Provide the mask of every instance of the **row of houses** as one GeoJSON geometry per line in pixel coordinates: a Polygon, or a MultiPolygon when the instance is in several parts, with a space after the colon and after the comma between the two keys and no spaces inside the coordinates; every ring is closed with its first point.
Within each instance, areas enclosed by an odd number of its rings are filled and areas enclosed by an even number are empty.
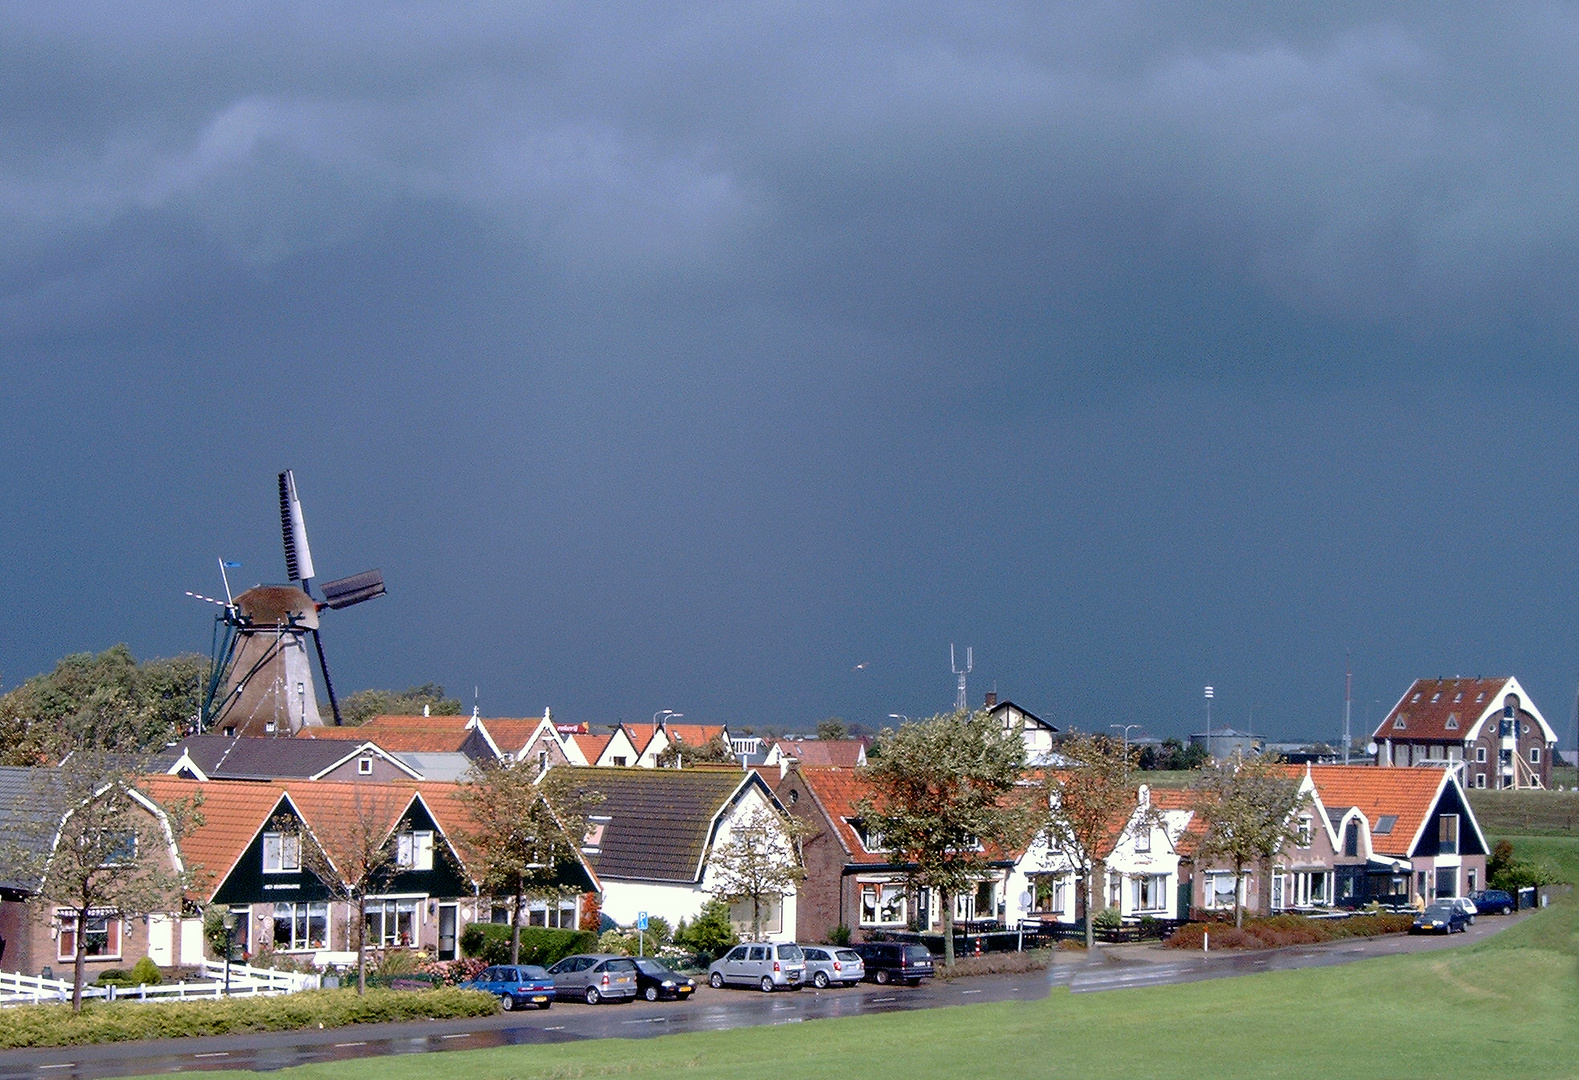
{"type": "MultiPolygon", "coordinates": [[[[1261,912],[1310,910],[1466,895],[1485,886],[1487,844],[1455,773],[1440,769],[1387,769],[1335,765],[1290,767],[1303,796],[1295,840],[1277,858],[1236,878],[1234,871],[1195,859],[1203,828],[1190,791],[1137,788],[1133,810],[1109,830],[1111,840],[1096,871],[1096,906],[1116,909],[1123,920],[1175,920],[1240,904],[1261,912]]],[[[804,940],[825,940],[840,925],[862,934],[906,929],[937,930],[943,922],[935,894],[912,884],[908,866],[897,862],[862,826],[859,807],[870,791],[856,770],[796,766],[776,784],[778,800],[802,822],[805,879],[799,889],[797,934],[804,940]]],[[[997,853],[975,887],[954,898],[956,924],[986,928],[1078,922],[1085,917],[1085,891],[1071,860],[1038,835],[1022,848],[997,853]]]]}

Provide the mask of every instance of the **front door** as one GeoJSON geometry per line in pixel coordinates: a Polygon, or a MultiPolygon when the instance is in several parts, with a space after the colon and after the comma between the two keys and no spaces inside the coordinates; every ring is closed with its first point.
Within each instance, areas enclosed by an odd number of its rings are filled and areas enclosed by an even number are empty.
{"type": "Polygon", "coordinates": [[[457,930],[458,908],[456,904],[441,904],[438,909],[438,938],[437,955],[439,960],[454,960],[457,956],[456,944],[457,930]]]}

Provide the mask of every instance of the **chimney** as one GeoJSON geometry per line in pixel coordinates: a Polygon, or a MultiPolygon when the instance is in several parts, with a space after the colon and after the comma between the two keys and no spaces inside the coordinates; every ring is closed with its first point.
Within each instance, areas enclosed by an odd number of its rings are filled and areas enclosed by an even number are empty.
{"type": "Polygon", "coordinates": [[[998,700],[996,691],[988,691],[985,696],[985,709],[990,710],[997,706],[998,700]]]}

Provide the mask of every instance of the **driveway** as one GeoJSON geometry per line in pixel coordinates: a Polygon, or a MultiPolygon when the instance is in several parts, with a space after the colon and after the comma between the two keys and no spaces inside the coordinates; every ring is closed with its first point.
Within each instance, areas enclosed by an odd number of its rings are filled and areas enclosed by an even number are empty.
{"type": "Polygon", "coordinates": [[[1528,912],[1509,917],[1482,917],[1464,934],[1448,937],[1390,936],[1246,953],[1186,953],[1153,945],[1105,946],[1088,957],[1082,952],[1059,953],[1047,971],[927,982],[916,988],[862,984],[854,988],[772,993],[701,987],[690,1002],[588,1006],[562,1002],[546,1012],[515,1012],[482,1018],[357,1026],[347,1028],[151,1041],[49,1049],[0,1051],[0,1080],[75,1080],[218,1069],[274,1070],[297,1065],[362,1057],[606,1038],[641,1038],[665,1034],[768,1025],[992,1001],[1042,999],[1057,985],[1079,993],[1188,982],[1304,967],[1336,965],[1379,956],[1448,948],[1480,940],[1527,916],[1528,912]]]}

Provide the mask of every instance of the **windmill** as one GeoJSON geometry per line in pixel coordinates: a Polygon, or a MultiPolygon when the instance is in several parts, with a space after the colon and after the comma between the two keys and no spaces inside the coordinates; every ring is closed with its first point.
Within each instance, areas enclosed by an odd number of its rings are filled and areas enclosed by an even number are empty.
{"type": "Polygon", "coordinates": [[[216,618],[211,672],[200,717],[200,729],[238,735],[289,735],[304,727],[322,726],[307,639],[311,641],[336,726],[342,723],[320,636],[320,612],[353,606],[386,593],[381,571],[374,569],[322,584],[322,601],[312,597],[313,566],[302,509],[291,470],[278,475],[281,519],[288,585],[258,585],[230,599],[227,582],[227,600],[216,618]]]}

